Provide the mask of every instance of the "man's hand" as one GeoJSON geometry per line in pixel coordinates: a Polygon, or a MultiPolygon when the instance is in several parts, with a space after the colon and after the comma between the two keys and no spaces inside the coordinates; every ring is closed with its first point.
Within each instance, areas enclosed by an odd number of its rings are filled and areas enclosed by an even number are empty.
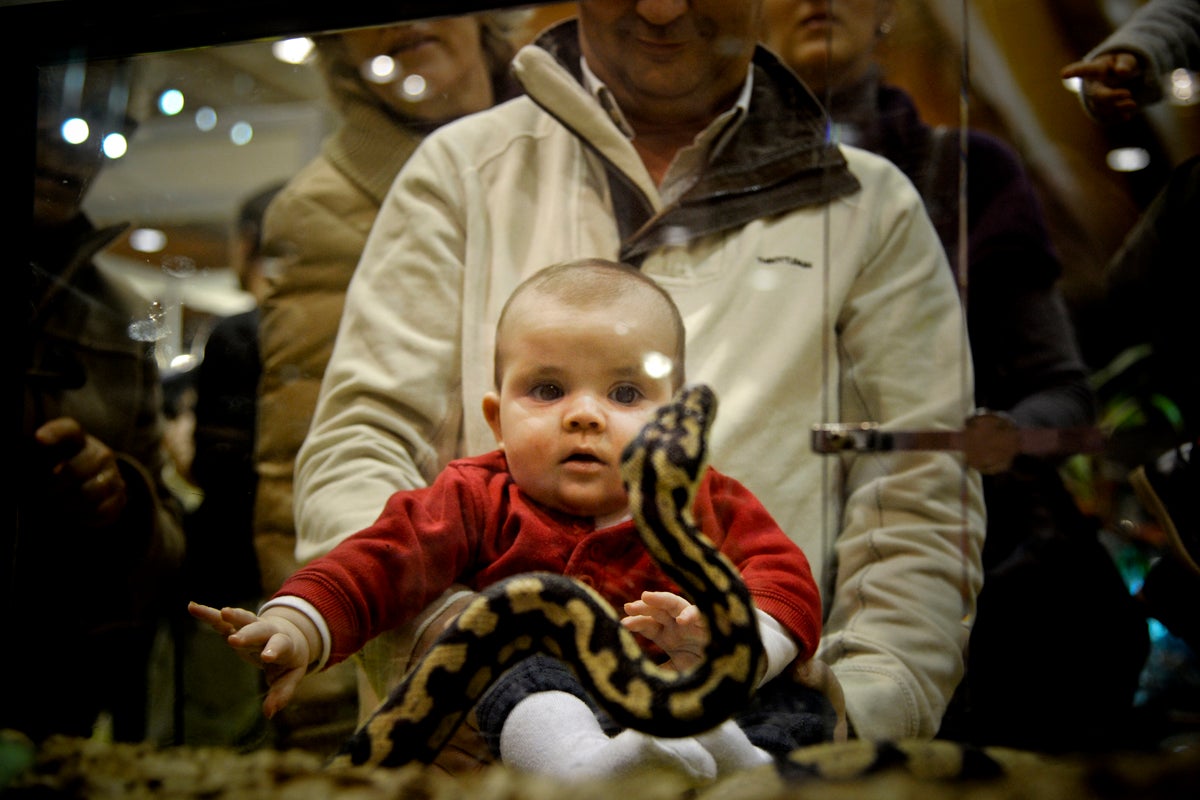
{"type": "Polygon", "coordinates": [[[126,484],[118,466],[115,453],[108,446],[87,432],[77,420],[69,417],[60,417],[44,423],[33,435],[49,464],[54,482],[63,496],[65,506],[79,516],[82,523],[95,528],[107,527],[118,521],[128,501],[126,484]]]}
{"type": "Polygon", "coordinates": [[[795,663],[791,668],[791,676],[797,683],[820,692],[828,698],[836,714],[836,720],[832,741],[842,742],[847,740],[849,727],[845,706],[845,697],[839,681],[828,664],[814,657],[807,661],[795,663]]]}
{"type": "Polygon", "coordinates": [[[707,625],[698,608],[679,595],[669,592],[647,592],[642,593],[641,599],[625,603],[624,610],[629,615],[622,620],[622,624],[631,631],[643,635],[665,651],[670,659],[666,666],[679,671],[684,671],[702,662],[704,650],[710,640],[707,625]]]}
{"type": "Polygon", "coordinates": [[[1102,123],[1129,121],[1138,111],[1140,105],[1136,99],[1136,92],[1143,84],[1143,66],[1135,54],[1127,52],[1111,52],[1099,56],[1094,59],[1071,63],[1060,71],[1061,78],[1078,78],[1082,81],[1081,92],[1085,105],[1093,116],[1102,123]]]}
{"type": "Polygon", "coordinates": [[[220,610],[190,601],[188,611],[196,619],[207,624],[227,641],[242,658],[264,670],[268,682],[269,690],[263,704],[264,715],[270,718],[290,702],[312,659],[310,642],[299,622],[293,619],[289,609],[270,609],[260,617],[247,610],[227,607],[220,610]]]}

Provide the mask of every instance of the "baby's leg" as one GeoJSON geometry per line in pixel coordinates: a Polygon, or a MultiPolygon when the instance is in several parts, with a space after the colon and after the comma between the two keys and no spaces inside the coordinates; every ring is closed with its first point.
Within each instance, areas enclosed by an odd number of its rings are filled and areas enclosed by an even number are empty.
{"type": "Polygon", "coordinates": [[[628,774],[644,768],[673,769],[699,782],[716,778],[717,764],[713,756],[696,738],[675,739],[657,738],[635,730],[625,730],[610,738],[603,730],[590,707],[573,694],[556,690],[530,695],[515,705],[502,727],[499,750],[502,762],[513,768],[568,780],[588,780],[628,774]]]}

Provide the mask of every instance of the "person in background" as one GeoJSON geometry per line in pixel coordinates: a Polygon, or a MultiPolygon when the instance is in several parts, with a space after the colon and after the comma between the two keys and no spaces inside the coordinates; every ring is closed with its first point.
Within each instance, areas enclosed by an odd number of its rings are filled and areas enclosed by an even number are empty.
{"type": "MultiPolygon", "coordinates": [[[[375,635],[408,622],[456,581],[481,589],[509,577],[544,570],[575,577],[627,612],[623,625],[645,636],[652,652],[672,670],[685,671],[702,660],[710,626],[653,561],[634,525],[621,472],[622,453],[642,428],[684,384],[685,326],[668,294],[650,278],[630,266],[589,258],[549,267],[522,283],[507,302],[498,322],[494,389],[485,396],[481,409],[499,449],[478,457],[452,461],[430,487],[393,494],[376,523],[294,574],[256,616],[244,610],[191,605],[192,614],[228,637],[229,643],[265,669],[272,686],[263,707],[270,715],[285,705],[304,674],[347,657],[375,635]]],[[[788,739],[782,753],[761,748],[754,725],[744,729],[731,720],[694,738],[662,739],[629,729],[609,737],[577,677],[556,660],[541,655],[524,660],[482,704],[481,718],[506,766],[572,780],[598,779],[652,766],[680,771],[691,779],[710,780],[722,773],[771,763],[797,746],[831,739],[837,712],[828,698],[807,697],[802,711],[795,696],[802,690],[783,674],[794,661],[812,659],[820,634],[820,597],[806,558],[745,487],[709,468],[697,488],[694,515],[709,540],[732,561],[754,601],[766,662],[750,720],[773,714],[772,728],[803,729],[808,738],[788,739]],[[528,694],[527,685],[547,685],[528,694]]]]}
{"type": "Polygon", "coordinates": [[[1087,112],[1100,123],[1107,124],[1128,121],[1145,107],[1163,100],[1172,70],[1181,68],[1195,70],[1200,63],[1200,0],[1149,0],[1115,31],[1080,60],[1064,66],[1060,73],[1060,78],[1080,81],[1080,98],[1087,112]]]}
{"type": "MultiPolygon", "coordinates": [[[[283,184],[276,184],[254,193],[240,204],[230,240],[231,263],[241,289],[255,301],[251,309],[218,320],[207,337],[201,361],[194,371],[194,444],[190,478],[202,493],[200,504],[183,518],[187,545],[182,578],[183,596],[205,596],[222,605],[250,604],[261,599],[260,574],[254,544],[253,514],[257,476],[253,462],[260,368],[258,345],[259,307],[274,260],[262,250],[262,221],[266,208],[283,184]]],[[[179,633],[184,702],[179,738],[184,744],[253,747],[268,739],[257,706],[260,689],[260,674],[229,654],[227,649],[207,646],[208,637],[197,637],[193,620],[185,617],[179,633]]]]}
{"type": "MultiPolygon", "coordinates": [[[[960,242],[960,130],[924,123],[910,95],[886,81],[876,50],[893,26],[899,0],[767,0],[763,38],[827,105],[838,139],[881,154],[900,167],[920,193],[955,272],[965,274],[965,299],[975,378],[975,403],[1011,426],[1026,428],[1079,428],[1094,424],[1095,403],[1067,309],[1057,285],[1062,270],[1040,211],[1038,198],[1016,152],[997,138],[975,130],[966,131],[966,239],[960,242]]],[[[1130,712],[1148,641],[1119,573],[1098,538],[1098,527],[1079,512],[1057,471],[1059,460],[1019,455],[1006,469],[986,468],[983,484],[989,522],[983,552],[985,579],[968,648],[968,669],[939,735],[987,743],[1039,748],[1109,743],[1130,712]]]]}
{"type": "MultiPolygon", "coordinates": [[[[827,619],[816,664],[843,687],[849,721],[860,737],[933,736],[962,669],[963,618],[974,610],[984,523],[978,477],[945,452],[820,455],[811,450],[812,425],[826,420],[958,430],[972,407],[962,312],[943,250],[915,191],[897,168],[875,154],[826,142],[824,112],[794,75],[758,43],[763,3],[583,0],[577,17],[549,28],[513,58],[525,95],[437,130],[428,136],[401,170],[379,213],[353,279],[312,425],[297,460],[295,497],[300,558],[316,557],[370,522],[392,491],[426,485],[454,457],[483,453],[494,444],[489,426],[469,413],[491,388],[494,327],[504,301],[520,282],[545,264],[592,256],[632,263],[670,292],[687,321],[688,375],[713,387],[723,402],[711,439],[712,464],[748,487],[808,557],[825,592],[827,619]]],[[[457,611],[453,601],[428,629],[457,611]]]]}
{"type": "Polygon", "coordinates": [[[81,208],[104,159],[100,139],[115,131],[131,137],[137,125],[140,91],[128,62],[73,63],[40,68],[31,262],[21,267],[30,300],[25,342],[23,447],[16,472],[15,548],[5,581],[6,647],[0,674],[4,696],[0,704],[0,728],[18,729],[37,741],[51,734],[97,735],[132,743],[149,737],[147,719],[161,712],[164,698],[148,697],[152,645],[167,616],[168,589],[177,575],[184,549],[179,507],[163,480],[162,397],[152,335],[135,335],[148,321],[149,303],[95,265],[94,256],[125,230],[125,224],[97,230],[81,208]],[[81,144],[68,144],[60,130],[70,117],[86,120],[89,135],[81,144]]]}
{"type": "MultiPolygon", "coordinates": [[[[289,181],[268,209],[264,222],[264,247],[280,258],[262,305],[259,330],[262,370],[255,460],[258,474],[254,542],[261,574],[263,596],[270,596],[301,562],[297,557],[292,495],[294,458],[307,432],[322,377],[340,319],[345,292],[377,212],[397,172],[425,135],[445,122],[485,108],[513,93],[507,69],[524,12],[498,12],[329,34],[316,39],[317,63],[339,123],[323,144],[320,154],[289,181]],[[369,80],[368,64],[380,54],[394,58],[396,72],[386,81],[369,80]],[[419,88],[405,78],[423,78],[419,88]]],[[[348,664],[307,683],[302,697],[273,721],[280,742],[328,753],[351,731],[357,718],[354,669],[348,664]]],[[[364,680],[362,709],[373,709],[380,690],[364,680]]]]}
{"type": "MultiPolygon", "coordinates": [[[[1200,371],[1196,367],[1193,315],[1200,284],[1195,267],[1194,226],[1200,215],[1200,154],[1181,160],[1108,263],[1100,300],[1079,312],[1089,358],[1102,367],[1132,346],[1150,344],[1148,386],[1175,405],[1179,416],[1148,443],[1154,450],[1137,454],[1146,461],[1133,467],[1129,477],[1132,489],[1163,531],[1165,546],[1145,576],[1137,595],[1147,614],[1159,620],[1196,653],[1200,653],[1200,624],[1194,611],[1200,604],[1200,519],[1195,498],[1200,494],[1200,470],[1195,463],[1200,436],[1200,371]]],[[[1100,124],[1112,125],[1127,121],[1165,97],[1175,69],[1189,71],[1193,83],[1200,68],[1200,0],[1149,0],[1081,60],[1064,66],[1060,77],[1079,79],[1080,98],[1087,113],[1100,124]]]]}
{"type": "Polygon", "coordinates": [[[253,519],[257,480],[254,459],[255,430],[258,411],[258,389],[261,373],[258,344],[259,307],[266,290],[271,259],[261,247],[262,217],[282,185],[274,185],[253,194],[240,205],[232,241],[233,267],[242,290],[255,299],[253,308],[218,320],[207,339],[202,360],[196,369],[195,454],[190,473],[205,497],[197,510],[188,516],[188,579],[204,582],[189,585],[189,591],[203,591],[222,604],[242,603],[261,596],[259,572],[254,545],[253,519]]]}

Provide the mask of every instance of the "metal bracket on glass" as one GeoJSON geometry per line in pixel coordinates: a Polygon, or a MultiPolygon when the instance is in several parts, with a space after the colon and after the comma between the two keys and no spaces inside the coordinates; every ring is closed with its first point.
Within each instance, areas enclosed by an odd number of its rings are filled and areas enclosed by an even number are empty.
{"type": "Polygon", "coordinates": [[[967,464],[985,474],[999,473],[1009,469],[1017,455],[1052,456],[1102,452],[1106,442],[1103,432],[1094,427],[1025,429],[1017,427],[1011,418],[1002,413],[980,409],[965,421],[963,430],[951,431],[919,430],[884,430],[876,423],[829,423],[814,425],[812,433],[812,446],[814,451],[821,454],[858,453],[876,453],[900,451],[951,451],[964,453],[967,464]]]}

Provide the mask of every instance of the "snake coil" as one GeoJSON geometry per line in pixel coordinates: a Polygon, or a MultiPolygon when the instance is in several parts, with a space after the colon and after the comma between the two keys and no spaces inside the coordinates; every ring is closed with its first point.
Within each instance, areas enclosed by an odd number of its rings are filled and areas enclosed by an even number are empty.
{"type": "Polygon", "coordinates": [[[559,574],[535,572],[514,576],[486,588],[468,606],[334,757],[332,764],[395,766],[432,761],[475,703],[506,670],[530,655],[546,653],[570,667],[597,703],[620,725],[664,737],[690,736],[716,726],[749,700],[763,659],[752,602],[736,569],[696,528],[692,513],[695,494],[707,464],[707,438],[718,404],[710,387],[695,384],[684,388],[648,422],[623,453],[621,469],[636,527],[651,556],[702,612],[712,633],[702,663],[685,672],[663,669],[648,658],[610,604],[590,587],[559,574]]]}

